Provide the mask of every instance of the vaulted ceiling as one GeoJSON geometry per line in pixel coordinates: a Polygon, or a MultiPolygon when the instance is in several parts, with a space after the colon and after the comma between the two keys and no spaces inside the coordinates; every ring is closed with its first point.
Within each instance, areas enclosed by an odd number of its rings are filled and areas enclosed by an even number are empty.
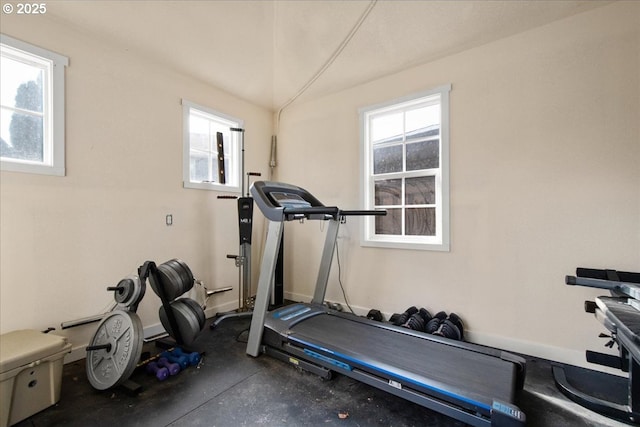
{"type": "Polygon", "coordinates": [[[294,97],[324,66],[329,65],[298,99],[307,99],[340,90],[396,72],[404,68],[428,62],[454,53],[521,32],[609,3],[605,1],[575,0],[440,1],[398,0],[288,1],[271,0],[245,1],[198,0],[194,1],[104,1],[98,0],[76,1],[55,0],[48,3],[48,14],[82,32],[114,43],[122,48],[194,77],[254,103],[276,111],[294,97]],[[351,35],[350,41],[336,57],[339,47],[351,35]]]}

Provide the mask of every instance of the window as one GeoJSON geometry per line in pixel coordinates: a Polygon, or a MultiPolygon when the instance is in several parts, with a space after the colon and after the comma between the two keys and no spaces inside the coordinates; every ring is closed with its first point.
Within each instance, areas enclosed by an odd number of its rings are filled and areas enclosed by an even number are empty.
{"type": "Polygon", "coordinates": [[[184,146],[183,180],[185,188],[190,188],[237,192],[240,192],[241,180],[241,161],[240,156],[241,132],[231,130],[232,128],[241,129],[243,124],[241,120],[233,118],[205,107],[183,100],[184,146]]]}
{"type": "Polygon", "coordinates": [[[379,105],[364,108],[360,110],[362,149],[362,188],[364,209],[386,209],[387,216],[363,217],[362,245],[410,249],[449,250],[449,148],[448,113],[450,84],[427,92],[379,105]]]}
{"type": "Polygon", "coordinates": [[[2,170],[65,176],[64,137],[64,67],[68,65],[68,58],[35,46],[14,39],[5,35],[0,35],[0,121],[0,153],[2,170]]]}

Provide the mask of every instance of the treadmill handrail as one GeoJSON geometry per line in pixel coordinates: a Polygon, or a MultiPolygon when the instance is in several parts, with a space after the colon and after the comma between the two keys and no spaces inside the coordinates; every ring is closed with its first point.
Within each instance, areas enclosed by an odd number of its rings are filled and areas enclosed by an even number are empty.
{"type": "Polygon", "coordinates": [[[336,207],[316,206],[318,207],[305,207],[301,208],[295,207],[287,207],[281,208],[285,220],[304,218],[311,219],[336,219],[340,210],[336,207]]]}

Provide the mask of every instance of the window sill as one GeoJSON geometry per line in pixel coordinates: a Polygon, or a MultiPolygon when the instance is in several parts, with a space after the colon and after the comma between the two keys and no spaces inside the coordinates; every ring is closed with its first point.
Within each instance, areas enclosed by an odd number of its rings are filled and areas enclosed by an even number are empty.
{"type": "Polygon", "coordinates": [[[65,167],[60,167],[50,166],[39,164],[29,164],[17,162],[6,161],[2,161],[0,164],[0,170],[4,171],[24,173],[28,173],[44,175],[57,176],[65,176],[65,167]]]}
{"type": "Polygon", "coordinates": [[[385,240],[381,240],[361,239],[360,245],[363,247],[371,247],[395,249],[410,250],[436,251],[441,252],[450,252],[450,247],[449,243],[425,243],[409,242],[385,240]]]}
{"type": "Polygon", "coordinates": [[[216,191],[230,193],[241,193],[240,186],[233,186],[224,184],[214,183],[192,182],[183,181],[183,187],[189,189],[198,189],[203,190],[216,191]]]}

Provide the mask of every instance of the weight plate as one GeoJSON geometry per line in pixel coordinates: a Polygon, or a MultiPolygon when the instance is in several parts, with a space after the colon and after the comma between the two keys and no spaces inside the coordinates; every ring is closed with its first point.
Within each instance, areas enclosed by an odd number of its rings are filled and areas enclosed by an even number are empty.
{"type": "Polygon", "coordinates": [[[117,303],[126,307],[130,305],[134,297],[136,292],[134,280],[130,276],[121,280],[117,285],[118,290],[114,292],[114,298],[117,303]]]}
{"type": "Polygon", "coordinates": [[[182,286],[180,278],[177,272],[169,265],[162,264],[157,267],[158,275],[161,283],[160,284],[163,288],[166,297],[168,301],[172,301],[182,294],[182,286]]]}
{"type": "Polygon", "coordinates": [[[195,300],[188,298],[182,298],[181,300],[191,309],[196,316],[200,330],[203,327],[206,320],[205,314],[202,308],[195,300]]]}
{"type": "Polygon", "coordinates": [[[177,260],[173,259],[168,261],[163,264],[165,266],[169,269],[175,274],[179,281],[175,285],[176,289],[179,289],[179,295],[177,296],[184,294],[187,290],[188,285],[189,287],[188,280],[188,276],[185,275],[184,271],[181,267],[177,260]]]}
{"type": "MultiPolygon", "coordinates": [[[[173,301],[170,306],[175,320],[181,340],[183,345],[190,345],[195,339],[201,330],[202,329],[197,315],[184,303],[184,299],[178,299],[180,300],[173,301]]],[[[178,335],[172,328],[164,306],[159,307],[159,317],[164,328],[169,335],[178,341],[178,335]]]]}
{"type": "Polygon", "coordinates": [[[96,390],[105,390],[120,384],[129,378],[135,369],[140,358],[143,342],[143,331],[142,324],[137,314],[128,311],[114,310],[106,315],[101,322],[88,347],[110,345],[108,349],[89,350],[87,354],[86,365],[86,371],[89,382],[96,390]]]}
{"type": "Polygon", "coordinates": [[[140,302],[144,296],[145,290],[144,286],[137,275],[131,275],[121,280],[117,286],[118,290],[114,292],[114,296],[115,300],[121,307],[128,308],[140,302]]]}
{"type": "Polygon", "coordinates": [[[194,277],[190,269],[187,264],[183,261],[179,259],[173,259],[173,261],[175,268],[178,272],[180,276],[183,281],[184,286],[183,287],[184,291],[183,294],[189,291],[193,287],[194,283],[194,277]]]}

